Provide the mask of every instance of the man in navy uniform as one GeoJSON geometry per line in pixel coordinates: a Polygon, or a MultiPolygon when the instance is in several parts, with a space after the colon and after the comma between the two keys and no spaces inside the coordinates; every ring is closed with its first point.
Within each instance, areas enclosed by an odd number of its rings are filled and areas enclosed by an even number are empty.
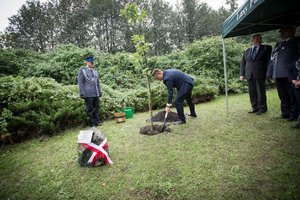
{"type": "Polygon", "coordinates": [[[296,99],[294,94],[293,89],[288,79],[288,69],[291,64],[294,64],[299,57],[300,53],[299,48],[300,50],[300,42],[299,37],[295,37],[295,27],[285,26],[287,27],[283,27],[279,30],[282,41],[276,44],[272,53],[271,60],[268,71],[268,78],[272,77],[276,79],[276,85],[278,93],[281,103],[281,114],[280,118],[284,118],[290,121],[296,120],[298,118],[297,113],[298,107],[296,99]]]}
{"type": "Polygon", "coordinates": [[[152,73],[152,76],[157,80],[163,80],[163,82],[166,86],[168,91],[168,97],[166,106],[165,110],[166,112],[170,112],[170,108],[173,96],[173,88],[176,88],[177,90],[176,98],[175,99],[174,104],[176,108],[179,119],[179,121],[174,122],[175,125],[179,125],[187,123],[186,122],[183,105],[185,99],[187,101],[190,109],[190,113],[189,116],[194,117],[198,117],[196,116],[194,103],[192,101],[192,91],[194,84],[193,78],[192,78],[188,75],[178,70],[173,69],[163,70],[159,69],[155,69],[152,73]]]}
{"type": "Polygon", "coordinates": [[[84,58],[86,66],[81,67],[79,70],[78,75],[78,79],[79,93],[80,97],[84,99],[85,101],[86,110],[87,114],[89,117],[91,125],[93,126],[102,125],[100,124],[99,115],[99,99],[102,95],[99,78],[98,72],[97,71],[93,69],[94,65],[94,57],[93,58],[92,56],[84,58]]]}
{"type": "Polygon", "coordinates": [[[240,67],[240,80],[247,80],[250,99],[252,110],[248,113],[256,113],[257,115],[261,115],[267,111],[267,106],[266,95],[265,82],[269,59],[270,59],[272,47],[268,45],[262,45],[262,37],[259,33],[252,36],[252,47],[247,49],[244,53],[242,59],[240,67]]]}

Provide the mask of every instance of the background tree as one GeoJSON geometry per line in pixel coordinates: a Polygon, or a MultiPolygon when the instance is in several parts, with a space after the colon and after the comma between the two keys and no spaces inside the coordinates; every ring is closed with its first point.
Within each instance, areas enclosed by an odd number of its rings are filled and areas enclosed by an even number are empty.
{"type": "Polygon", "coordinates": [[[81,48],[86,47],[92,47],[103,52],[111,53],[124,52],[134,52],[135,48],[131,38],[135,34],[143,34],[145,38],[152,46],[149,55],[160,55],[171,52],[174,50],[181,50],[190,43],[205,36],[220,35],[222,23],[236,8],[236,0],[227,0],[226,2],[230,9],[223,7],[218,10],[214,10],[205,3],[202,3],[197,0],[184,0],[179,3],[173,8],[164,0],[141,0],[137,1],[133,0],[52,0],[42,3],[37,0],[28,0],[16,14],[10,18],[9,25],[5,32],[0,34],[0,48],[21,48],[30,49],[36,51],[44,51],[51,50],[62,44],[72,44],[81,48]],[[140,8],[148,12],[147,18],[139,23],[130,23],[125,19],[120,16],[120,8],[132,2],[133,2],[140,8]]]}
{"type": "Polygon", "coordinates": [[[169,38],[170,36],[171,23],[172,9],[168,4],[161,0],[151,0],[150,3],[150,8],[148,12],[149,13],[150,27],[149,29],[148,27],[148,37],[147,37],[152,46],[151,50],[151,54],[154,55],[161,55],[166,53],[170,53],[172,49],[171,44],[171,42],[169,38]]]}
{"type": "Polygon", "coordinates": [[[9,26],[7,30],[10,36],[12,36],[15,41],[11,43],[13,48],[25,48],[32,49],[36,51],[46,51],[48,48],[48,37],[50,37],[49,32],[49,26],[52,22],[47,17],[46,10],[45,6],[38,1],[27,1],[25,5],[23,5],[16,15],[9,18],[9,26]]]}
{"type": "Polygon", "coordinates": [[[90,22],[87,8],[88,4],[88,0],[62,0],[58,1],[54,0],[55,4],[56,11],[54,11],[55,17],[55,31],[57,34],[57,40],[58,44],[67,44],[71,43],[76,45],[80,47],[86,47],[90,45],[91,37],[89,31],[91,23],[90,22]]]}
{"type": "Polygon", "coordinates": [[[233,13],[238,7],[237,2],[237,0],[226,0],[226,5],[229,5],[230,7],[229,12],[233,13]]]}
{"type": "Polygon", "coordinates": [[[186,30],[186,32],[185,36],[188,42],[191,43],[193,42],[195,38],[196,26],[196,20],[199,20],[196,18],[197,10],[197,5],[196,0],[183,0],[182,3],[182,13],[183,23],[186,30]]]}
{"type": "Polygon", "coordinates": [[[121,31],[119,29],[119,21],[120,21],[119,17],[120,5],[121,7],[120,1],[112,0],[91,0],[89,4],[88,10],[91,16],[92,25],[91,28],[91,34],[93,35],[95,42],[95,47],[105,52],[114,53],[119,49],[120,51],[122,48],[122,42],[120,39],[122,35],[121,31]]]}

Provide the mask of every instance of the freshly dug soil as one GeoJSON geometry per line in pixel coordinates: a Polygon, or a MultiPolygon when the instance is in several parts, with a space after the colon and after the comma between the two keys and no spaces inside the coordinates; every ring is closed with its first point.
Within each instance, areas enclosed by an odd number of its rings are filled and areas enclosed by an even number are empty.
{"type": "MultiPolygon", "coordinates": [[[[153,130],[151,130],[151,126],[146,126],[141,128],[140,130],[140,134],[149,135],[155,135],[161,133],[162,133],[163,125],[156,125],[158,124],[154,125],[153,130]]],[[[171,132],[171,129],[170,128],[166,126],[164,129],[164,132],[171,132]]]]}
{"type": "MultiPolygon", "coordinates": [[[[166,111],[160,111],[162,112],[158,112],[155,116],[152,117],[152,121],[155,122],[164,122],[165,112],[166,111]]],[[[173,112],[169,112],[167,117],[166,122],[174,122],[179,120],[177,113],[173,112]]]]}

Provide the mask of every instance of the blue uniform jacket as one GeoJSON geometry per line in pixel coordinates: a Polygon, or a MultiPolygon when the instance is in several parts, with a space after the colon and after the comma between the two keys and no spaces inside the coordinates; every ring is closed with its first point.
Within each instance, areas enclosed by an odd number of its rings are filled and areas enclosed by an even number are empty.
{"type": "Polygon", "coordinates": [[[173,95],[173,88],[175,88],[178,90],[180,90],[184,84],[185,83],[187,83],[193,86],[194,84],[193,78],[192,78],[188,75],[178,70],[172,69],[168,69],[170,70],[164,70],[163,73],[163,83],[167,86],[168,92],[168,98],[167,103],[171,104],[172,99],[173,95]]]}
{"type": "Polygon", "coordinates": [[[298,80],[300,73],[299,69],[300,67],[300,58],[299,60],[289,66],[289,72],[288,77],[289,81],[296,80],[298,80]]]}
{"type": "Polygon", "coordinates": [[[279,78],[284,78],[288,77],[289,66],[294,63],[299,58],[300,52],[300,37],[292,37],[287,41],[283,41],[279,43],[276,44],[271,58],[274,61],[270,62],[270,63],[267,74],[268,77],[279,78]]]}
{"type": "Polygon", "coordinates": [[[78,78],[79,95],[82,97],[101,97],[102,95],[99,79],[99,76],[97,71],[93,69],[91,70],[87,68],[89,67],[81,67],[79,70],[77,80],[78,78]]]}

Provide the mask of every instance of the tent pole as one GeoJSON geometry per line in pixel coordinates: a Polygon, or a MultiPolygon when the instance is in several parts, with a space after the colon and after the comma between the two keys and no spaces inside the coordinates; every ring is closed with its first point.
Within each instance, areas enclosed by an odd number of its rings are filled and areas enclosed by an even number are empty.
{"type": "Polygon", "coordinates": [[[226,52],[224,39],[221,35],[222,41],[223,51],[223,55],[224,71],[224,76],[225,86],[226,102],[226,110],[228,113],[228,83],[227,72],[226,57],[226,52]]]}

